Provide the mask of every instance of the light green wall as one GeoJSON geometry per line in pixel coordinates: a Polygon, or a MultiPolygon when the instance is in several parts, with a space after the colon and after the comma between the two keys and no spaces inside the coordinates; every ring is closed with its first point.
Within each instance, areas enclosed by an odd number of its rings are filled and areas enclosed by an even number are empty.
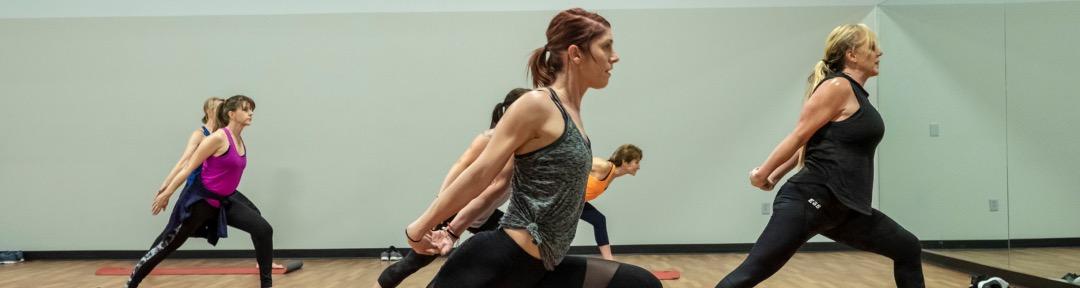
{"type": "Polygon", "coordinates": [[[1005,67],[1002,5],[928,5],[880,6],[880,31],[883,50],[879,87],[881,111],[886,121],[886,136],[879,150],[880,199],[881,209],[922,239],[951,240],[1006,239],[1008,235],[1007,212],[1005,125],[1005,67]],[[997,212],[989,212],[989,199],[999,199],[1002,208],[997,212]],[[930,137],[930,123],[939,124],[939,137],[930,137]]]}
{"type": "Polygon", "coordinates": [[[1080,237],[1080,175],[1077,164],[1080,159],[1080,135],[1075,132],[1076,123],[1080,123],[1080,95],[1074,85],[1080,78],[1080,38],[1075,36],[1080,26],[1080,0],[1052,3],[1010,4],[1006,6],[1008,118],[1008,181],[1010,204],[1010,235],[1013,239],[1080,237]]]}
{"type": "Polygon", "coordinates": [[[1080,119],[1074,111],[1080,102],[1069,84],[1080,78],[1076,53],[1080,43],[1073,35],[1080,24],[1080,1],[1063,1],[1047,3],[1001,3],[993,4],[937,5],[884,5],[879,8],[882,40],[886,55],[883,59],[880,84],[881,104],[888,126],[886,140],[879,151],[881,208],[924,239],[961,240],[1053,238],[1080,238],[1080,225],[1074,221],[1080,214],[1080,200],[1076,200],[1080,175],[1074,166],[1080,155],[1075,148],[1080,140],[1068,127],[1080,119]],[[940,124],[940,138],[928,137],[931,123],[940,124]],[[990,199],[1000,200],[1000,212],[989,212],[990,199]]]}
{"type": "MultiPolygon", "coordinates": [[[[448,167],[475,134],[486,128],[491,106],[511,88],[527,85],[523,66],[530,50],[543,44],[543,31],[553,12],[327,14],[323,15],[91,18],[0,20],[5,45],[0,45],[0,117],[8,126],[0,145],[0,198],[5,216],[0,218],[0,250],[143,250],[164,225],[166,216],[149,217],[149,204],[160,181],[178,155],[188,134],[197,127],[201,102],[206,97],[244,93],[258,102],[254,125],[245,131],[251,158],[240,190],[254,200],[274,227],[277,249],[364,248],[404,245],[400,230],[426,207],[448,167]]],[[[614,244],[753,243],[769,217],[760,213],[761,203],[770,202],[774,194],[757,191],[747,184],[746,175],[794,125],[806,74],[819,56],[824,37],[835,25],[873,19],[873,6],[854,7],[751,8],[601,11],[615,26],[616,49],[622,56],[608,89],[588,93],[582,115],[598,156],[607,156],[619,143],[637,143],[646,151],[642,169],[636,177],[621,178],[595,204],[607,215],[614,244]]],[[[236,230],[220,247],[247,250],[251,244],[236,230]]],[[[593,244],[591,233],[583,223],[576,245],[593,244]]],[[[207,249],[205,242],[192,241],[185,249],[207,249]]]]}

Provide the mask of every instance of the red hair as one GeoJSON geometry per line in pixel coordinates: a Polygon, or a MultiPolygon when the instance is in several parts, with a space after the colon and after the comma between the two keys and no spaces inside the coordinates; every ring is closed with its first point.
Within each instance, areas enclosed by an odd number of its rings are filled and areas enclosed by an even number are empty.
{"type": "Polygon", "coordinates": [[[571,45],[575,45],[584,52],[589,52],[590,44],[596,39],[600,37],[611,28],[610,23],[604,18],[596,13],[587,11],[580,8],[572,8],[561,12],[552,19],[546,32],[547,44],[534,50],[528,62],[528,69],[532,77],[532,83],[534,87],[541,87],[551,85],[555,80],[555,76],[565,65],[562,56],[571,45]]]}

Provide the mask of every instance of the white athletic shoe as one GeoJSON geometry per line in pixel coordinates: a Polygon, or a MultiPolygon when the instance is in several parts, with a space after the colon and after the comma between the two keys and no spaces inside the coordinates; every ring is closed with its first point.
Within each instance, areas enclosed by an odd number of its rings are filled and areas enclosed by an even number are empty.
{"type": "Polygon", "coordinates": [[[380,260],[383,261],[390,261],[390,255],[389,250],[384,250],[380,255],[380,260]]]}

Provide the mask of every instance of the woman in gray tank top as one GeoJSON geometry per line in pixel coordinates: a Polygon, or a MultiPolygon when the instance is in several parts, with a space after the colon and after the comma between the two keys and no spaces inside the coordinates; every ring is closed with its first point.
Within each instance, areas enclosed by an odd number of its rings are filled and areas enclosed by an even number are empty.
{"type": "Polygon", "coordinates": [[[591,149],[580,118],[580,107],[586,90],[606,87],[614,64],[620,59],[614,51],[611,25],[598,14],[575,8],[560,12],[549,24],[546,45],[533,51],[529,64],[534,86],[541,88],[526,94],[513,104],[496,127],[487,148],[443,192],[422,215],[405,229],[406,238],[415,251],[427,254],[437,253],[437,249],[431,242],[432,228],[468,203],[492,180],[507,161],[513,157],[514,165],[510,205],[499,230],[480,233],[466,241],[444,264],[429,287],[661,287],[659,281],[643,268],[601,259],[566,256],[584,203],[584,191],[591,162],[591,149]]]}

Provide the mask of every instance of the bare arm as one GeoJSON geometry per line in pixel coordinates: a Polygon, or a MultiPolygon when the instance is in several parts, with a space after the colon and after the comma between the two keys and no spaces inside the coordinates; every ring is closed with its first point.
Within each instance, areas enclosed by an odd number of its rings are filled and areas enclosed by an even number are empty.
{"type": "Polygon", "coordinates": [[[758,168],[751,172],[751,183],[756,187],[768,190],[771,186],[768,181],[767,176],[771,176],[781,166],[790,161],[799,149],[803,147],[808,140],[815,132],[842,112],[846,101],[851,97],[852,93],[850,83],[836,79],[832,79],[821,85],[804,104],[797,124],[794,130],[781,141],[764,162],[758,168]]]}
{"type": "MultiPolygon", "coordinates": [[[[546,99],[546,95],[539,97],[531,97],[527,94],[510,107],[506,114],[497,126],[486,147],[472,164],[465,168],[461,173],[441,194],[425,212],[408,227],[407,232],[413,240],[431,229],[442,220],[459,211],[489,185],[503,168],[517,149],[533,138],[551,112],[545,108],[545,103],[538,99],[546,99]]],[[[529,94],[537,94],[542,92],[532,92],[529,94]]]]}
{"type": "Polygon", "coordinates": [[[208,137],[204,138],[198,146],[186,166],[177,173],[162,193],[159,194],[152,206],[152,211],[155,215],[165,208],[169,198],[179,186],[183,183],[193,170],[202,165],[208,157],[218,152],[221,148],[225,148],[228,144],[223,133],[216,133],[208,137]]]}
{"type": "Polygon", "coordinates": [[[491,206],[502,204],[497,200],[501,199],[504,193],[508,193],[509,180],[513,170],[513,161],[509,161],[496,178],[480,195],[468,203],[458,214],[450,224],[449,227],[455,235],[461,235],[471,224],[488,215],[481,215],[481,213],[492,208],[491,206]]]}
{"type": "Polygon", "coordinates": [[[777,183],[791,170],[798,165],[799,156],[802,152],[804,148],[800,148],[794,155],[778,167],[774,171],[767,179],[767,187],[763,187],[765,191],[771,190],[773,186],[777,183]]]}
{"type": "Polygon", "coordinates": [[[162,193],[171,181],[185,165],[191,157],[201,141],[205,138],[201,131],[196,131],[188,138],[187,144],[180,157],[180,158],[163,181],[157,192],[158,194],[162,193]]]}
{"type": "Polygon", "coordinates": [[[801,147],[803,148],[798,149],[795,154],[782,164],[770,175],[770,179],[774,182],[782,178],[795,167],[798,165],[798,161],[805,147],[801,147]]]}
{"type": "Polygon", "coordinates": [[[468,148],[451,167],[444,179],[442,184],[439,189],[440,193],[448,187],[461,173],[464,169],[474,162],[486,146],[490,139],[490,137],[482,134],[477,136],[476,136],[468,148]]]}

